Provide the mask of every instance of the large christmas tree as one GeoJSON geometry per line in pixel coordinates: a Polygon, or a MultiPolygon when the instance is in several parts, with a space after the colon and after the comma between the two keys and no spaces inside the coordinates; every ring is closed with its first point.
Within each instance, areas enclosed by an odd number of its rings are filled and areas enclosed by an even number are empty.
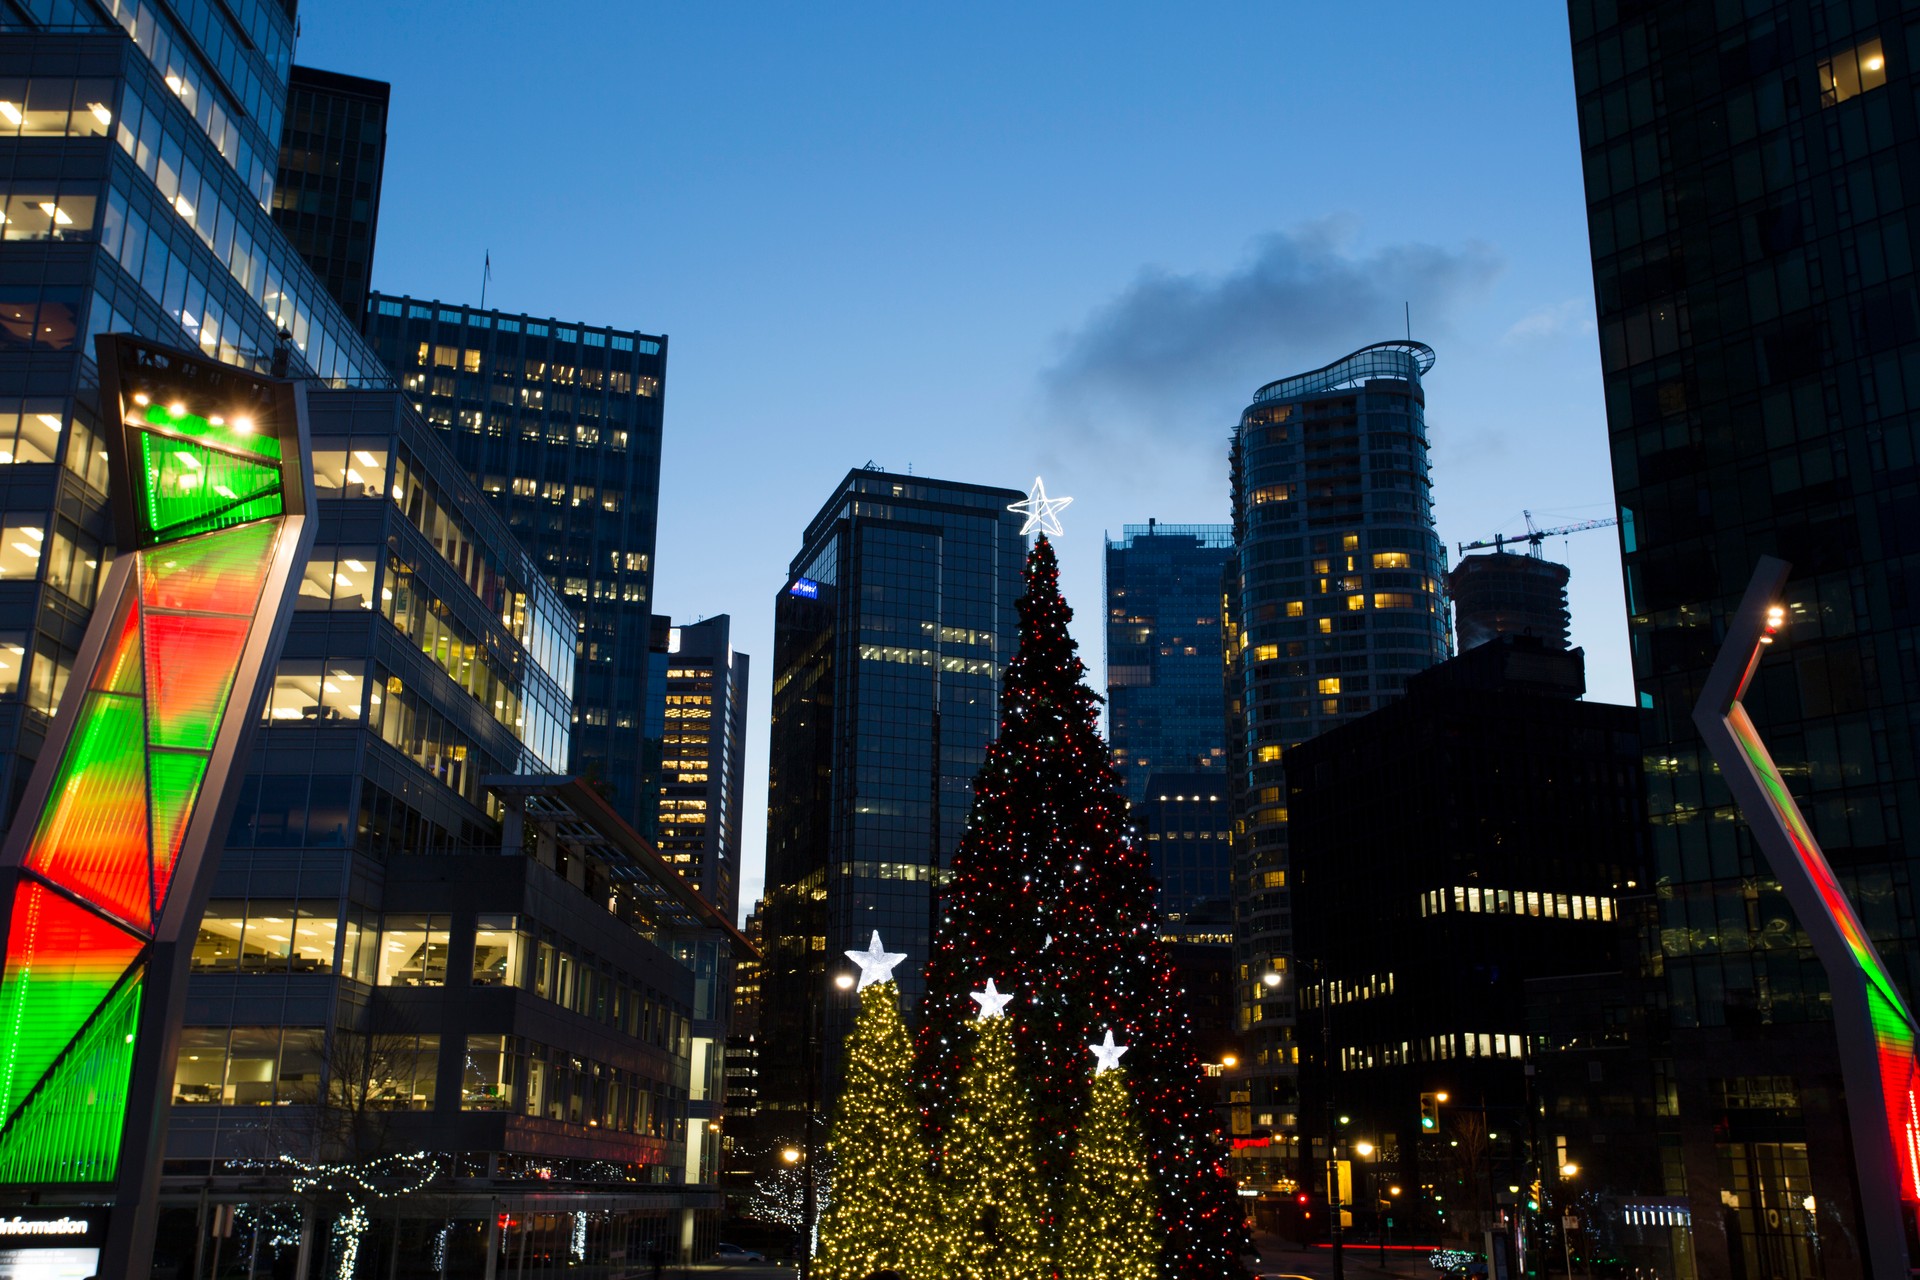
{"type": "Polygon", "coordinates": [[[1097,1029],[1112,1028],[1135,1048],[1133,1079],[1157,1193],[1164,1244],[1160,1273],[1167,1277],[1243,1277],[1244,1218],[1218,1148],[1169,954],[1158,939],[1153,890],[1145,852],[1126,835],[1126,813],[1097,730],[1097,696],[1085,685],[1052,547],[1042,536],[1028,558],[1017,651],[1005,678],[1001,730],[980,771],[930,964],[921,1051],[936,1149],[943,1143],[965,1054],[969,993],[991,978],[1018,995],[1013,1035],[1034,1094],[1041,1164],[1054,1188],[1064,1189],[1083,1094],[1080,1056],[1097,1029]]]}
{"type": "Polygon", "coordinates": [[[906,956],[885,952],[877,931],[868,950],[845,953],[861,966],[859,1014],[846,1046],[846,1073],[829,1139],[835,1173],[832,1200],[822,1223],[811,1274],[819,1280],[864,1280],[877,1271],[892,1269],[913,1277],[938,1275],[938,1209],[930,1182],[918,1108],[912,1094],[912,1046],[899,1010],[898,987],[890,972],[906,956]]]}

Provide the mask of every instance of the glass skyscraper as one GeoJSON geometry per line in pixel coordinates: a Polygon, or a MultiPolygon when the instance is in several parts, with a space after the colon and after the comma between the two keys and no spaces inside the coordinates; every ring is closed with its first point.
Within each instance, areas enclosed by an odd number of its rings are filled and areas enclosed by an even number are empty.
{"type": "Polygon", "coordinates": [[[1203,901],[1226,902],[1231,892],[1230,845],[1225,838],[1226,726],[1222,683],[1221,575],[1232,551],[1232,526],[1149,523],[1125,526],[1121,541],[1108,540],[1105,548],[1107,717],[1113,767],[1126,792],[1134,823],[1149,846],[1163,924],[1176,927],[1203,901]],[[1204,795],[1221,808],[1197,822],[1191,805],[1204,795]]]}
{"type": "Polygon", "coordinates": [[[375,293],[368,304],[367,334],[414,403],[504,517],[549,580],[582,618],[571,770],[602,790],[622,816],[643,829],[651,821],[654,797],[643,746],[666,356],[666,338],[375,293]]]}
{"type": "Polygon", "coordinates": [[[1162,525],[1125,525],[1121,541],[1106,541],[1106,647],[1109,739],[1113,767],[1132,803],[1146,794],[1148,777],[1154,769],[1189,770],[1224,767],[1223,717],[1217,704],[1221,697],[1220,576],[1232,548],[1231,525],[1162,525]]]}
{"type": "Polygon", "coordinates": [[[1243,413],[1230,451],[1239,596],[1231,609],[1245,742],[1234,749],[1246,773],[1235,796],[1236,955],[1242,1030],[1247,1042],[1231,1125],[1242,1143],[1238,1174],[1269,1188],[1293,1173],[1299,1048],[1294,1031],[1300,974],[1293,953],[1288,877],[1285,755],[1293,746],[1400,696],[1408,675],[1444,660],[1450,650],[1444,595],[1445,553],[1433,525],[1422,380],[1435,356],[1423,343],[1393,341],[1368,346],[1318,370],[1268,383],[1243,413]]]}
{"type": "Polygon", "coordinates": [[[939,886],[966,824],[974,777],[998,728],[1000,681],[1019,636],[1015,602],[1024,592],[1022,518],[1006,508],[1026,497],[1021,491],[854,469],[809,524],[776,600],[761,1037],[765,1044],[793,1046],[792,1055],[762,1058],[761,1113],[769,1132],[788,1121],[787,1138],[797,1138],[810,1078],[824,1063],[830,1085],[840,1037],[851,1024],[856,1002],[827,984],[847,948],[863,948],[876,928],[889,948],[910,956],[898,975],[906,1008],[920,1000],[939,886]],[[800,1049],[811,1042],[825,1046],[810,1063],[800,1049]]]}
{"type": "Polygon", "coordinates": [[[1916,414],[1920,412],[1920,303],[1913,258],[1920,185],[1911,12],[1894,3],[1723,5],[1573,1],[1571,35],[1605,388],[1660,915],[1655,963],[1665,982],[1672,1049],[1662,1056],[1669,1193],[1690,1196],[1701,1275],[1863,1276],[1846,1114],[1824,973],[1702,744],[1691,717],[1729,616],[1764,553],[1792,561],[1785,626],[1760,663],[1745,704],[1892,974],[1910,1001],[1920,992],[1920,917],[1914,897],[1920,812],[1920,516],[1916,516],[1916,414]]]}
{"type": "Polygon", "coordinates": [[[0,147],[7,174],[0,238],[0,544],[0,822],[10,818],[62,692],[103,574],[109,536],[91,337],[109,331],[133,333],[264,371],[282,350],[288,371],[349,383],[385,378],[380,362],[273,224],[269,212],[294,30],[287,8],[260,0],[157,5],[137,0],[78,6],[59,0],[34,0],[0,15],[0,147]]]}
{"type": "Polygon", "coordinates": [[[749,667],[749,656],[732,650],[730,617],[718,616],[670,628],[660,706],[661,745],[657,843],[661,857],[687,879],[729,921],[736,917],[740,868],[740,832],[749,667]]]}
{"type": "Polygon", "coordinates": [[[387,83],[295,65],[291,71],[289,97],[278,162],[278,177],[272,208],[274,220],[348,316],[361,317],[371,288],[371,275],[384,166],[390,87],[387,83]]]}

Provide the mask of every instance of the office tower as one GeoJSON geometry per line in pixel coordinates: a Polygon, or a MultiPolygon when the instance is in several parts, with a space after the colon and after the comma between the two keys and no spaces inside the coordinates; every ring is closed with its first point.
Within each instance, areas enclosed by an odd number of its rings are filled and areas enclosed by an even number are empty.
{"type": "Polygon", "coordinates": [[[897,975],[906,1009],[921,998],[939,887],[965,826],[974,778],[998,726],[1000,680],[1018,637],[1015,602],[1022,594],[1026,540],[1010,504],[1026,498],[1020,491],[863,469],[849,472],[807,527],[776,600],[761,1039],[796,1051],[760,1060],[762,1125],[797,1139],[806,1110],[826,1105],[837,1070],[837,1047],[857,1008],[853,997],[830,987],[829,974],[844,966],[843,950],[864,947],[877,928],[889,948],[910,956],[897,975]]]}
{"type": "Polygon", "coordinates": [[[1114,770],[1130,802],[1137,804],[1150,790],[1148,778],[1154,769],[1187,770],[1224,767],[1223,713],[1218,710],[1220,659],[1220,574],[1232,547],[1232,527],[1165,525],[1150,520],[1145,526],[1125,525],[1121,541],[1107,540],[1105,560],[1108,733],[1114,770]]]}
{"type": "Polygon", "coordinates": [[[375,293],[366,316],[367,334],[411,398],[534,557],[546,578],[580,616],[572,771],[602,790],[628,822],[642,828],[652,820],[653,798],[647,794],[644,724],[666,352],[666,338],[375,293]]]}
{"type": "Polygon", "coordinates": [[[731,648],[729,616],[721,615],[671,628],[667,647],[662,722],[663,755],[660,766],[657,845],[662,858],[680,872],[726,919],[736,915],[740,864],[740,809],[744,770],[745,725],[749,659],[731,648]]]}
{"type": "Polygon", "coordinates": [[[296,65],[291,68],[272,209],[273,220],[346,315],[358,320],[364,315],[369,292],[384,165],[390,84],[296,65]]]}
{"type": "MultiPolygon", "coordinates": [[[[1289,750],[1287,792],[1295,944],[1317,967],[1301,975],[1299,1026],[1303,1047],[1300,1132],[1323,1162],[1330,1132],[1339,1140],[1338,1159],[1353,1159],[1403,1193],[1395,1215],[1437,1230],[1443,1214],[1473,1200],[1463,1180],[1505,1186],[1531,1182],[1528,1143],[1567,1134],[1559,1110],[1537,1120],[1530,1110],[1527,979],[1603,974],[1624,994],[1622,897],[1639,893],[1647,877],[1635,710],[1586,700],[1582,652],[1556,651],[1534,637],[1507,636],[1410,677],[1403,697],[1289,750]],[[1484,1169],[1464,1169],[1458,1157],[1461,1115],[1472,1121],[1484,1169]],[[1445,1125],[1423,1129],[1422,1096],[1449,1094],[1445,1125]],[[1363,1140],[1374,1148],[1369,1158],[1347,1148],[1363,1140]]],[[[1570,1149],[1568,1159],[1588,1169],[1581,1192],[1639,1194],[1660,1189],[1650,1077],[1644,1092],[1625,1092],[1625,1131],[1646,1134],[1625,1168],[1626,1151],[1570,1149]]],[[[1361,1195],[1355,1215],[1370,1229],[1373,1205],[1361,1195]]]]}
{"type": "MultiPolygon", "coordinates": [[[[1232,938],[1231,898],[1232,880],[1231,805],[1224,766],[1201,770],[1151,770],[1149,791],[1130,808],[1130,819],[1138,839],[1145,842],[1158,892],[1161,936],[1166,939],[1226,943],[1232,938]]],[[[1216,666],[1211,684],[1219,684],[1219,670],[1216,666]]]]}
{"type": "Polygon", "coordinates": [[[1209,793],[1224,806],[1225,710],[1221,687],[1221,573],[1233,545],[1231,526],[1164,526],[1151,519],[1145,526],[1127,525],[1120,541],[1106,540],[1106,595],[1107,725],[1114,769],[1130,803],[1132,820],[1149,844],[1163,925],[1173,928],[1201,902],[1230,898],[1231,870],[1224,812],[1201,824],[1177,821],[1194,815],[1187,802],[1209,793]],[[1179,795],[1179,812],[1159,810],[1168,795],[1179,795]],[[1192,774],[1219,771],[1211,780],[1192,774]]]}
{"type": "Polygon", "coordinates": [[[563,775],[574,665],[572,611],[397,390],[310,390],[319,532],[199,933],[178,1065],[164,1191],[175,1212],[162,1251],[191,1250],[196,1205],[207,1194],[260,1208],[293,1195],[277,1156],[338,1165],[429,1152],[456,1175],[394,1225],[383,1213],[361,1247],[375,1257],[447,1255],[451,1271],[481,1273],[490,1247],[508,1257],[568,1248],[574,1222],[551,1209],[568,1195],[593,1194],[597,1208],[582,1246],[593,1260],[694,1240],[718,1213],[718,1135],[727,956],[738,935],[591,787],[563,775]]]}
{"type": "MultiPolygon", "coordinates": [[[[1891,4],[1828,5],[1796,0],[1756,10],[1664,3],[1624,5],[1575,0],[1570,9],[1602,362],[1653,837],[1677,1118],[1669,1152],[1670,1190],[1691,1195],[1701,1275],[1866,1275],[1825,977],[1707,756],[1690,716],[1723,627],[1763,553],[1792,561],[1785,628],[1760,663],[1746,704],[1854,902],[1899,904],[1914,867],[1920,788],[1908,727],[1920,716],[1920,619],[1914,616],[1911,413],[1920,391],[1906,384],[1919,353],[1910,230],[1920,167],[1912,152],[1914,76],[1905,24],[1891,4]]],[[[1909,911],[1867,908],[1876,946],[1912,1001],[1920,932],[1909,911]]]]}
{"type": "Polygon", "coordinates": [[[171,10],[124,9],[125,28],[62,4],[55,29],[0,33],[0,144],[9,178],[0,260],[8,284],[0,286],[0,465],[7,480],[0,506],[0,787],[0,821],[10,820],[70,671],[99,585],[109,533],[92,337],[101,332],[128,332],[265,372],[275,363],[278,329],[290,332],[284,355],[290,372],[350,379],[378,378],[383,368],[268,216],[292,36],[292,21],[279,5],[200,9],[191,35],[171,10]]]}
{"type": "Polygon", "coordinates": [[[1238,577],[1232,614],[1246,757],[1235,819],[1236,949],[1244,1051],[1232,1122],[1236,1135],[1271,1134],[1265,1144],[1240,1146],[1234,1172],[1251,1186],[1278,1189],[1295,1175],[1297,1104],[1296,978],[1289,906],[1285,756],[1295,745],[1398,697],[1409,675],[1446,658],[1449,635],[1441,586],[1445,552],[1433,529],[1422,379],[1435,357],[1423,343],[1394,341],[1370,345],[1320,369],[1265,384],[1242,415],[1230,452],[1238,577]]]}
{"type": "Polygon", "coordinates": [[[1456,636],[1461,653],[1502,635],[1531,635],[1543,641],[1549,649],[1564,650],[1569,646],[1570,620],[1566,589],[1571,574],[1566,566],[1535,556],[1501,552],[1464,556],[1447,575],[1448,594],[1454,603],[1456,636]]]}

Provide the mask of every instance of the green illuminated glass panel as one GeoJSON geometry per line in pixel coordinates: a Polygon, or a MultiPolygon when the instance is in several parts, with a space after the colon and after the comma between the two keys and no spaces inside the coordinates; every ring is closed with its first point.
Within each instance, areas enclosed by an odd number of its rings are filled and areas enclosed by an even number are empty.
{"type": "Polygon", "coordinates": [[[90,691],[82,703],[75,729],[26,860],[28,867],[141,930],[152,927],[146,794],[146,733],[140,698],[90,691]]]}
{"type": "Polygon", "coordinates": [[[106,1183],[114,1178],[124,1122],[127,1118],[128,1092],[144,975],[139,968],[119,987],[79,1039],[65,1053],[0,1134],[0,1182],[106,1183]]]}
{"type": "Polygon", "coordinates": [[[172,406],[149,404],[140,416],[142,421],[161,430],[232,452],[250,453],[277,463],[282,457],[280,442],[271,435],[263,435],[254,429],[250,419],[240,414],[231,421],[221,418],[209,418],[183,411],[175,414],[172,406]]]}
{"type": "Polygon", "coordinates": [[[259,605],[279,522],[261,522],[140,552],[139,566],[141,601],[145,607],[251,616],[259,605]]]}
{"type": "Polygon", "coordinates": [[[207,768],[207,757],[183,752],[155,750],[150,758],[154,896],[156,907],[165,902],[184,833],[207,768]]]}
{"type": "Polygon", "coordinates": [[[51,1064],[66,1049],[140,951],[142,941],[42,885],[22,881],[17,888],[7,944],[4,983],[0,985],[0,1118],[9,1118],[51,1064]]]}
{"type": "Polygon", "coordinates": [[[149,611],[145,623],[145,653],[148,696],[149,739],[155,747],[210,750],[222,720],[251,621],[250,617],[217,617],[149,611]]]}
{"type": "Polygon", "coordinates": [[[242,457],[189,441],[138,430],[143,482],[138,492],[139,513],[150,540],[171,540],[280,514],[284,511],[279,464],[242,457]]]}

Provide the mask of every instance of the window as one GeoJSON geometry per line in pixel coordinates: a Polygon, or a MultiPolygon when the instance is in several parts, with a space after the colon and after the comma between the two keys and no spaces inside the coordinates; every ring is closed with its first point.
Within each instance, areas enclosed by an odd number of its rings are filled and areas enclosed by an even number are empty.
{"type": "MultiPolygon", "coordinates": [[[[72,422],[65,459],[65,468],[103,494],[108,491],[108,456],[100,438],[87,423],[76,417],[72,422]]],[[[23,420],[26,415],[39,416],[42,411],[33,401],[26,401],[22,407],[23,420]]],[[[34,459],[19,456],[20,444],[16,444],[15,461],[30,461],[34,459]]],[[[30,434],[23,421],[22,438],[30,434]]]]}
{"type": "Polygon", "coordinates": [[[468,1036],[462,1080],[461,1110],[504,1111],[512,1109],[514,1053],[514,1038],[498,1035],[468,1036]]]}
{"type": "Polygon", "coordinates": [[[324,1031],[313,1028],[245,1027],[188,1027],[183,1029],[176,1064],[173,1099],[176,1104],[260,1106],[310,1104],[317,1100],[324,1059],[324,1031]]]}
{"type": "Polygon", "coordinates": [[[439,1044],[439,1035],[377,1034],[370,1038],[367,1054],[366,1099],[375,1108],[402,1110],[431,1110],[434,1102],[439,1044]]]}
{"type": "Polygon", "coordinates": [[[1881,87],[1887,82],[1886,61],[1880,40],[1875,38],[1820,62],[1818,70],[1821,88],[1821,106],[1829,107],[1865,92],[1881,87]]]}
{"type": "Polygon", "coordinates": [[[43,525],[22,523],[0,527],[0,579],[30,579],[37,573],[46,530],[43,525]]]}
{"type": "Polygon", "coordinates": [[[517,929],[517,918],[511,915],[481,915],[477,917],[471,979],[474,986],[523,986],[521,959],[525,949],[525,938],[517,929]]]}
{"type": "Polygon", "coordinates": [[[299,609],[371,609],[377,558],[372,548],[338,548],[329,555],[326,549],[319,549],[309,562],[300,589],[297,605],[299,609]]]}
{"type": "Polygon", "coordinates": [[[47,568],[47,581],[80,605],[91,607],[96,597],[99,583],[103,575],[103,554],[100,545],[93,539],[80,531],[63,518],[59,523],[52,541],[47,568]]]}
{"type": "Polygon", "coordinates": [[[1374,594],[1374,609],[1412,609],[1418,607],[1413,594],[1402,592],[1388,592],[1374,594]]]}
{"type": "Polygon", "coordinates": [[[1411,558],[1407,552],[1379,552],[1372,555],[1372,567],[1376,569],[1404,569],[1411,567],[1411,558]]]}
{"type": "Polygon", "coordinates": [[[332,448],[316,447],[314,451],[315,486],[321,497],[357,497],[378,498],[385,494],[389,442],[386,437],[358,438],[342,449],[336,440],[332,448]]]}
{"type": "Polygon", "coordinates": [[[265,717],[272,722],[307,720],[357,720],[361,718],[364,699],[364,663],[359,660],[335,661],[289,659],[281,662],[276,670],[273,688],[265,709],[265,717]]]}
{"type": "Polygon", "coordinates": [[[55,460],[63,419],[60,402],[56,400],[36,401],[0,400],[0,465],[16,463],[45,463],[55,460]]]}
{"type": "Polygon", "coordinates": [[[1258,505],[1274,502],[1290,501],[1292,485],[1288,484],[1271,484],[1259,487],[1253,490],[1250,496],[1253,504],[1258,505]]]}
{"type": "Polygon", "coordinates": [[[448,945],[449,917],[443,914],[429,915],[388,914],[385,919],[382,935],[378,979],[380,985],[416,987],[445,985],[448,945]]]}

